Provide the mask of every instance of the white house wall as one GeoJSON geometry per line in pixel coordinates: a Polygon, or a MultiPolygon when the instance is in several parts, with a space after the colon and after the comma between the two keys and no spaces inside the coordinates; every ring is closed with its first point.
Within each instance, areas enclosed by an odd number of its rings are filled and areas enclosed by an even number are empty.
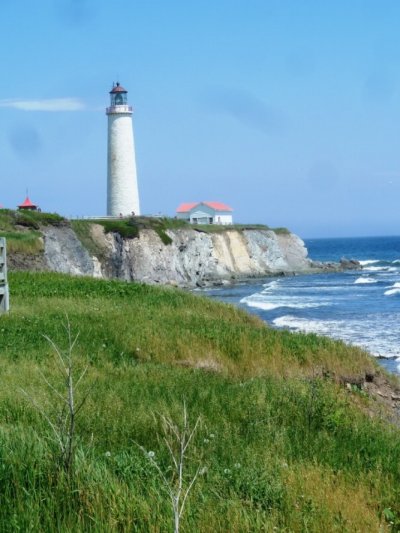
{"type": "Polygon", "coordinates": [[[214,222],[216,224],[226,225],[230,225],[233,224],[233,218],[231,214],[227,215],[228,214],[220,214],[217,212],[216,211],[214,222]]]}
{"type": "Polygon", "coordinates": [[[217,211],[207,206],[202,205],[200,210],[198,207],[193,208],[193,210],[182,213],[177,213],[177,218],[180,219],[189,221],[194,224],[197,220],[206,218],[208,224],[208,219],[212,218],[214,224],[229,225],[233,224],[233,218],[231,213],[226,211],[217,211]],[[194,218],[196,220],[194,223],[194,218]]]}
{"type": "Polygon", "coordinates": [[[200,211],[196,211],[189,214],[191,219],[197,218],[195,219],[204,218],[212,218],[214,217],[214,213],[212,212],[200,211]]]}

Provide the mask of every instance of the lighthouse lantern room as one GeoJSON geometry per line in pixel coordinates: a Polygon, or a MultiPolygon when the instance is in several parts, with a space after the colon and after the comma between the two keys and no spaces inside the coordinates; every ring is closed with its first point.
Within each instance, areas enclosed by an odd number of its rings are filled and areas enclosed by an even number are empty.
{"type": "Polygon", "coordinates": [[[108,168],[107,191],[107,214],[112,216],[140,215],[140,206],[138,188],[132,120],[132,107],[128,105],[127,91],[117,82],[110,92],[110,106],[105,110],[108,117],[108,168]]]}

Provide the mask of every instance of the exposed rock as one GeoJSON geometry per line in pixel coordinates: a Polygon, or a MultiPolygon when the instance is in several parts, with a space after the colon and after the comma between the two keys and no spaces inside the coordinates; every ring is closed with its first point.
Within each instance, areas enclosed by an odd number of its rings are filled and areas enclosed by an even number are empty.
{"type": "Polygon", "coordinates": [[[315,271],[330,272],[338,272],[346,270],[361,270],[362,266],[360,262],[354,259],[350,259],[342,258],[338,263],[334,262],[327,262],[313,261],[311,260],[310,264],[311,268],[315,271]]]}
{"type": "Polygon", "coordinates": [[[352,259],[341,258],[340,262],[339,263],[341,268],[345,270],[355,270],[363,268],[359,261],[352,259]]]}
{"type": "Polygon", "coordinates": [[[165,284],[188,287],[202,287],[212,285],[225,285],[240,280],[271,275],[290,275],[300,273],[357,268],[358,263],[352,260],[342,260],[341,264],[335,263],[329,264],[313,262],[307,257],[307,251],[302,240],[296,235],[289,233],[278,234],[271,230],[251,229],[241,231],[228,228],[224,231],[212,233],[190,228],[171,230],[166,231],[172,242],[164,245],[157,233],[150,229],[142,229],[138,238],[122,238],[118,233],[105,233],[103,226],[93,223],[90,227],[91,238],[98,252],[95,257],[89,253],[69,226],[56,227],[48,226],[42,228],[44,243],[44,254],[33,259],[19,260],[16,254],[13,259],[16,269],[48,270],[79,275],[139,281],[152,284],[165,284]]]}
{"type": "Polygon", "coordinates": [[[61,227],[47,226],[42,229],[44,237],[44,244],[45,248],[44,255],[48,269],[57,272],[79,275],[99,276],[99,267],[87,251],[83,246],[72,229],[68,227],[61,227]]]}
{"type": "Polygon", "coordinates": [[[213,284],[226,284],[238,279],[258,277],[283,272],[304,272],[309,270],[310,264],[304,244],[297,236],[290,234],[277,236],[272,230],[248,230],[242,231],[232,230],[216,233],[209,233],[187,229],[168,230],[167,234],[172,240],[171,244],[165,246],[154,231],[146,229],[140,232],[139,239],[123,239],[117,234],[102,235],[96,230],[99,245],[103,247],[107,242],[108,256],[103,263],[103,274],[107,277],[116,277],[127,280],[139,280],[147,283],[176,284],[180,286],[199,287],[213,284]]]}

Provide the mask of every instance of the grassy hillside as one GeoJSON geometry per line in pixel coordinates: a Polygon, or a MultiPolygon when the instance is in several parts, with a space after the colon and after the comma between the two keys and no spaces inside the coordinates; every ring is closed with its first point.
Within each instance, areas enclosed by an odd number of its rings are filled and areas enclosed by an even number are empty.
{"type": "Polygon", "coordinates": [[[360,350],[313,335],[299,335],[267,329],[262,322],[237,309],[173,289],[46,274],[11,274],[10,279],[12,313],[0,317],[0,531],[172,531],[172,515],[169,500],[155,468],[137,445],[151,452],[167,477],[172,474],[159,416],[168,415],[179,422],[184,398],[192,424],[200,416],[202,420],[188,452],[186,472],[189,479],[200,465],[202,469],[189,497],[181,531],[297,531],[398,531],[400,526],[400,431],[379,419],[375,402],[355,386],[349,389],[338,384],[340,376],[355,382],[367,373],[377,373],[376,365],[360,350]],[[88,372],[78,387],[79,399],[94,385],[78,419],[74,474],[69,478],[56,463],[57,448],[45,418],[19,390],[24,389],[53,421],[57,411],[57,395],[44,381],[62,391],[63,379],[53,350],[43,333],[64,349],[68,343],[62,325],[67,314],[74,332],[81,332],[73,353],[79,369],[89,362],[88,372]]]}
{"type": "Polygon", "coordinates": [[[204,233],[220,233],[232,230],[240,231],[249,230],[271,230],[278,234],[288,234],[289,230],[285,228],[270,228],[266,225],[258,224],[248,224],[220,225],[216,224],[210,225],[193,225],[183,220],[166,217],[150,217],[136,216],[134,217],[112,220],[108,219],[90,220],[75,220],[71,221],[72,227],[86,247],[90,250],[96,245],[90,235],[90,225],[94,223],[102,225],[107,233],[113,232],[118,234],[125,238],[134,238],[138,237],[141,230],[146,229],[152,229],[157,233],[164,244],[169,244],[173,241],[166,232],[169,228],[170,230],[181,229],[190,229],[204,233]]]}
{"type": "Polygon", "coordinates": [[[0,209],[0,237],[5,237],[7,240],[8,253],[22,253],[30,255],[34,255],[43,252],[43,242],[41,234],[39,230],[41,226],[50,225],[54,225],[58,226],[68,223],[65,219],[56,214],[38,212],[36,211],[16,211],[5,209],[0,209]]]}

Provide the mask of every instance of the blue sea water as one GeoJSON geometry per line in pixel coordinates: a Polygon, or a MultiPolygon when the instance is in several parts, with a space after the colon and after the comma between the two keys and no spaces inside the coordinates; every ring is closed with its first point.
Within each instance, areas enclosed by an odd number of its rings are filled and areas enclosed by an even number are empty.
{"type": "Polygon", "coordinates": [[[400,373],[400,237],[364,237],[360,238],[310,239],[305,241],[311,259],[322,261],[339,261],[342,257],[359,260],[363,266],[362,270],[344,272],[269,278],[255,282],[204,291],[210,296],[240,306],[259,316],[273,327],[284,328],[294,331],[311,332],[343,340],[351,344],[360,346],[366,349],[373,355],[378,357],[383,366],[395,373],[400,373]]]}

